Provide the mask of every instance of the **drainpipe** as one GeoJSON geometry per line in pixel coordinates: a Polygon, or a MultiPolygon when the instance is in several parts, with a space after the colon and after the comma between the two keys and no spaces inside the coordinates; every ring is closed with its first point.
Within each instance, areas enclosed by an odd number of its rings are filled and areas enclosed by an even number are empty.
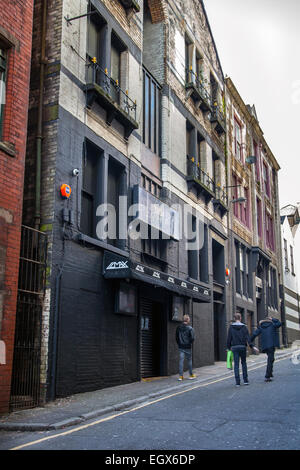
{"type": "Polygon", "coordinates": [[[54,401],[56,396],[56,381],[57,359],[58,337],[58,321],[60,305],[60,296],[61,278],[63,273],[64,265],[62,265],[59,270],[56,277],[55,286],[55,302],[54,319],[53,328],[52,351],[53,351],[52,360],[50,378],[50,395],[49,397],[50,401],[54,401]]]}
{"type": "Polygon", "coordinates": [[[42,11],[42,24],[41,45],[40,68],[39,98],[38,113],[37,127],[36,144],[36,180],[35,203],[35,228],[38,230],[40,227],[40,220],[41,216],[40,212],[41,192],[41,165],[42,143],[42,131],[43,109],[43,101],[44,93],[43,95],[44,83],[44,74],[46,62],[45,55],[46,32],[47,18],[47,0],[43,0],[42,11]]]}

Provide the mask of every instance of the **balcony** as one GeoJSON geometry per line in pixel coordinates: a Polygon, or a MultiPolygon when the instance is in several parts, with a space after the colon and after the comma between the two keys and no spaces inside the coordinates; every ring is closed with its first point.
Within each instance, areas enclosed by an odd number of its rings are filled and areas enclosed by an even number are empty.
{"type": "Polygon", "coordinates": [[[213,202],[214,208],[219,210],[221,213],[222,218],[227,211],[228,213],[228,197],[227,193],[223,190],[221,188],[218,184],[215,188],[215,197],[212,202],[213,202]]]}
{"type": "Polygon", "coordinates": [[[137,107],[135,102],[128,96],[128,92],[121,89],[117,81],[108,76],[107,70],[102,70],[97,63],[90,63],[87,65],[88,71],[88,78],[87,83],[84,87],[84,91],[86,92],[86,103],[88,108],[91,108],[95,101],[107,111],[106,119],[107,125],[111,125],[114,118],[124,126],[124,137],[127,141],[133,131],[139,127],[136,118],[136,111],[137,107]]]}
{"type": "Polygon", "coordinates": [[[204,85],[203,80],[200,80],[197,75],[193,70],[186,70],[186,80],[185,87],[187,92],[191,97],[197,106],[204,112],[212,111],[210,94],[204,85]]]}
{"type": "Polygon", "coordinates": [[[215,197],[215,184],[211,177],[207,174],[195,163],[191,157],[187,156],[188,161],[187,164],[187,179],[188,187],[194,186],[200,194],[204,196],[206,204],[215,197]]]}
{"type": "Polygon", "coordinates": [[[120,0],[120,2],[123,6],[125,10],[129,10],[131,9],[135,11],[135,12],[139,12],[140,11],[140,7],[137,0],[120,0]]]}
{"type": "Polygon", "coordinates": [[[222,108],[217,104],[215,102],[212,108],[211,116],[210,120],[212,124],[215,124],[215,129],[219,136],[226,133],[226,120],[222,108]]]}

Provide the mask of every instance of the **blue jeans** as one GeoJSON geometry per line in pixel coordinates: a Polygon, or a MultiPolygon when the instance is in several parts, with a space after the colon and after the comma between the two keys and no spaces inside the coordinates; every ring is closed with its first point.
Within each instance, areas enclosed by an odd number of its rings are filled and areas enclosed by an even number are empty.
{"type": "Polygon", "coordinates": [[[184,359],[186,357],[188,365],[188,367],[190,375],[192,375],[192,350],[190,349],[179,349],[179,375],[183,377],[183,373],[184,359]]]}
{"type": "Polygon", "coordinates": [[[241,361],[243,377],[244,382],[248,382],[247,364],[246,361],[246,346],[240,346],[232,346],[231,349],[233,353],[234,359],[234,371],[236,383],[238,386],[240,383],[239,362],[239,358],[241,361]]]}

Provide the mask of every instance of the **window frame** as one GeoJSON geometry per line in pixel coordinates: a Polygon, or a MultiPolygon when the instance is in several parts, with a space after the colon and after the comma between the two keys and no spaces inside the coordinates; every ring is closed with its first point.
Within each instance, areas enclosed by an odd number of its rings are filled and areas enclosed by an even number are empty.
{"type": "Polygon", "coordinates": [[[161,97],[160,95],[161,87],[144,66],[143,69],[143,133],[142,137],[144,145],[156,155],[160,156],[160,141],[161,137],[160,120],[161,97]],[[146,86],[147,82],[149,86],[146,86]]]}
{"type": "Polygon", "coordinates": [[[234,117],[234,135],[235,153],[235,157],[242,163],[243,163],[243,159],[242,134],[242,125],[239,119],[235,116],[234,117]],[[237,129],[239,130],[240,135],[240,139],[238,142],[237,135],[237,129]]]}
{"type": "Polygon", "coordinates": [[[8,48],[0,42],[0,99],[0,141],[2,141],[5,116],[6,106],[7,81],[8,58],[8,48]],[[1,101],[3,97],[3,102],[1,101]],[[2,75],[3,81],[1,78],[2,75]]]}
{"type": "Polygon", "coordinates": [[[265,194],[266,194],[269,199],[270,197],[270,184],[269,171],[268,166],[264,160],[263,163],[263,176],[264,188],[265,194]]]}
{"type": "Polygon", "coordinates": [[[263,227],[262,218],[262,203],[261,199],[257,197],[256,199],[257,219],[257,233],[259,238],[262,238],[262,225],[263,227]]]}

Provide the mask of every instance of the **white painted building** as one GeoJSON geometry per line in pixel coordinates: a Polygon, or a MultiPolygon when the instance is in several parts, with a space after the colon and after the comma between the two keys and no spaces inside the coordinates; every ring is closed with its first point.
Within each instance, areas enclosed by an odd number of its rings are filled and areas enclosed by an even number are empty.
{"type": "Polygon", "coordinates": [[[300,303],[299,286],[300,252],[300,232],[299,228],[300,218],[300,202],[295,205],[289,204],[280,210],[281,218],[282,252],[284,283],[284,304],[287,335],[287,340],[289,344],[296,340],[300,340],[300,303]]]}

